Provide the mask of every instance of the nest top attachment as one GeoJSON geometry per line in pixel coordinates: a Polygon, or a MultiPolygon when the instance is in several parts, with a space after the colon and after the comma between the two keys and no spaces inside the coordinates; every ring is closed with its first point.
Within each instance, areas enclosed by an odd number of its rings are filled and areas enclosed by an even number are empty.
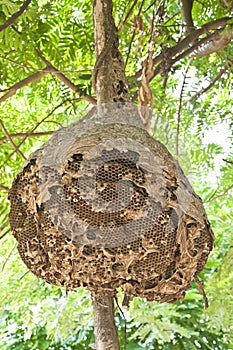
{"type": "MultiPolygon", "coordinates": [[[[138,296],[161,302],[174,302],[183,298],[192,281],[203,268],[213,245],[214,237],[208,221],[200,198],[196,195],[180,167],[164,145],[150,137],[146,131],[134,123],[122,123],[120,118],[114,123],[118,111],[125,121],[124,112],[114,110],[114,114],[103,123],[92,121],[75,123],[71,126],[60,130],[38,151],[31,155],[28,162],[15,179],[9,194],[11,205],[10,219],[12,231],[18,243],[18,250],[23,261],[34,274],[52,284],[66,287],[69,291],[82,285],[95,293],[105,289],[114,291],[118,286],[123,289],[128,300],[138,296]]],[[[130,115],[132,121],[132,111],[126,110],[125,114],[130,115]]]]}

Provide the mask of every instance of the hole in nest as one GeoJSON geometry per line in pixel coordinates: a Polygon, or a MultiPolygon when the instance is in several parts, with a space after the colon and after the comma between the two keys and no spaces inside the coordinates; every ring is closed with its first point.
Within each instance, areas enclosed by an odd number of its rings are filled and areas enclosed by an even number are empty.
{"type": "Polygon", "coordinates": [[[183,279],[184,275],[179,271],[178,272],[179,277],[183,279]]]}
{"type": "Polygon", "coordinates": [[[55,277],[60,279],[61,278],[61,274],[59,272],[55,272],[54,275],[55,277]]]}
{"type": "Polygon", "coordinates": [[[93,232],[87,232],[87,234],[86,235],[88,240],[95,240],[96,238],[96,234],[93,232]]]}
{"type": "Polygon", "coordinates": [[[154,281],[156,280],[152,281],[149,281],[145,283],[145,289],[150,289],[154,288],[158,285],[158,281],[154,281]]]}
{"type": "Polygon", "coordinates": [[[113,271],[117,271],[115,272],[120,271],[124,270],[124,264],[118,263],[116,263],[112,265],[112,266],[113,271]]]}
{"type": "Polygon", "coordinates": [[[84,256],[88,256],[92,255],[93,251],[93,248],[88,246],[84,246],[84,247],[82,252],[84,256]]]}

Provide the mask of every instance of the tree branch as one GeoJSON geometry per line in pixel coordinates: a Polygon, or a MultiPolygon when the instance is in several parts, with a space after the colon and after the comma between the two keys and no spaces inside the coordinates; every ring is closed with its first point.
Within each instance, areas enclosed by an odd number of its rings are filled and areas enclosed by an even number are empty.
{"type": "Polygon", "coordinates": [[[96,105],[96,100],[91,96],[87,95],[83,95],[81,90],[74,84],[62,73],[49,62],[43,55],[39,49],[35,49],[35,51],[44,63],[46,64],[48,71],[50,71],[50,73],[52,73],[67,86],[76,93],[79,93],[81,98],[85,100],[89,103],[93,105],[96,105]]]}
{"type": "MultiPolygon", "coordinates": [[[[51,135],[56,131],[49,131],[45,132],[35,132],[37,133],[31,132],[25,133],[21,132],[19,133],[9,134],[9,135],[11,139],[13,138],[26,137],[24,136],[29,137],[37,137],[49,135],[51,135]]],[[[4,136],[0,138],[0,143],[1,143],[8,139],[6,138],[8,137],[4,136]]]]}
{"type": "Polygon", "coordinates": [[[54,67],[53,67],[51,63],[45,59],[38,49],[36,51],[42,60],[46,63],[47,69],[45,69],[39,72],[37,72],[31,75],[9,88],[7,93],[1,97],[0,98],[0,104],[5,101],[12,96],[20,89],[38,80],[43,76],[47,74],[53,74],[57,77],[66,85],[72,90],[80,94],[80,97],[88,102],[93,105],[96,105],[96,101],[92,96],[86,95],[82,95],[82,91],[75,85],[62,73],[54,67]]]}
{"type": "Polygon", "coordinates": [[[20,156],[21,157],[25,160],[26,160],[26,158],[22,152],[21,152],[19,148],[13,141],[10,136],[10,135],[7,130],[2,121],[1,119],[0,121],[0,125],[2,128],[4,132],[7,139],[13,147],[15,150],[20,156]]]}
{"type": "Polygon", "coordinates": [[[215,196],[214,195],[210,197],[210,198],[205,201],[205,203],[211,202],[212,201],[218,198],[220,198],[224,196],[233,188],[233,184],[231,185],[221,193],[215,196]]]}
{"type": "Polygon", "coordinates": [[[11,87],[9,88],[7,93],[0,98],[0,104],[5,101],[12,96],[20,89],[38,80],[43,76],[46,74],[50,73],[48,72],[43,70],[43,71],[35,73],[31,75],[26,78],[15,84],[11,87]]]}
{"type": "MultiPolygon", "coordinates": [[[[128,19],[131,15],[132,12],[138,1],[139,0],[134,0],[134,1],[127,13],[121,23],[121,20],[119,24],[118,23],[119,31],[119,32],[123,31],[125,23],[126,23],[128,19]]],[[[124,12],[125,14],[125,11],[124,12]]]]}
{"type": "Polygon", "coordinates": [[[13,64],[25,69],[36,71],[40,71],[41,73],[41,69],[37,69],[26,65],[21,64],[17,62],[12,59],[9,58],[2,55],[0,55],[0,58],[4,60],[5,61],[9,61],[7,62],[13,63],[13,64]]]}
{"type": "Polygon", "coordinates": [[[217,75],[206,88],[204,88],[199,91],[194,95],[192,97],[185,101],[185,103],[191,102],[193,100],[197,98],[204,93],[211,89],[214,85],[222,76],[226,71],[227,70],[229,66],[227,64],[217,75]]]}
{"type": "MultiPolygon", "coordinates": [[[[206,50],[208,47],[208,43],[219,39],[219,30],[196,42],[191,46],[188,46],[188,49],[184,50],[177,56],[173,59],[168,56],[165,57],[163,62],[162,62],[156,67],[153,78],[164,71],[169,71],[170,69],[173,65],[189,55],[191,55],[191,57],[201,56],[205,56],[205,54],[198,54],[193,52],[198,52],[200,48],[201,47],[206,44],[206,50]]],[[[214,52],[216,51],[214,51],[210,49],[208,55],[214,52]]]]}
{"type": "Polygon", "coordinates": [[[223,29],[217,31],[215,36],[213,38],[202,45],[200,45],[197,49],[193,51],[192,56],[194,57],[196,56],[201,57],[206,56],[225,48],[230,42],[232,40],[233,36],[233,26],[231,25],[223,29]]]}
{"type": "Polygon", "coordinates": [[[12,25],[23,13],[27,8],[31,2],[33,0],[26,0],[17,12],[16,12],[4,23],[0,26],[0,32],[4,30],[8,27],[12,25]]]}
{"type": "MultiPolygon", "coordinates": [[[[174,63],[190,54],[196,49],[203,43],[209,40],[213,40],[215,33],[213,34],[207,35],[207,37],[201,40],[197,43],[190,47],[201,35],[206,34],[211,30],[215,30],[219,28],[227,25],[228,21],[232,19],[231,17],[224,17],[205,24],[200,28],[195,30],[174,46],[170,48],[165,48],[158,56],[153,59],[153,66],[158,65],[155,70],[154,77],[160,73],[161,73],[162,69],[164,65],[163,63],[159,65],[158,64],[163,61],[167,64],[166,68],[169,69],[174,63]],[[172,60],[172,58],[176,57],[179,53],[182,53],[176,60],[172,60]]],[[[142,68],[135,73],[133,77],[137,79],[141,77],[142,68]]]]}
{"type": "MultiPolygon", "coordinates": [[[[26,85],[27,85],[33,81],[37,80],[41,77],[40,74],[43,74],[52,73],[57,77],[66,85],[71,89],[77,93],[79,93],[81,98],[85,100],[89,103],[93,105],[96,105],[96,100],[91,96],[84,94],[83,96],[82,91],[81,89],[80,89],[75,85],[62,73],[57,69],[44,57],[39,49],[34,50],[37,54],[47,66],[48,70],[44,70],[41,72],[36,73],[16,84],[11,88],[9,89],[8,93],[1,97],[0,99],[0,103],[4,101],[13,95],[17,90],[26,85]]],[[[11,18],[22,11],[22,13],[25,9],[25,5],[27,7],[31,1],[32,0],[27,0],[18,12],[14,14],[11,18]]],[[[20,35],[22,34],[18,32],[16,32],[20,35]]],[[[19,13],[16,18],[20,15],[19,13]]],[[[14,22],[13,20],[13,22],[8,25],[10,25],[14,22]]],[[[5,22],[4,27],[6,24],[5,22]]]]}
{"type": "MultiPolygon", "coordinates": [[[[64,74],[60,72],[50,64],[50,68],[49,65],[47,68],[40,72],[35,73],[26,78],[9,88],[7,93],[0,98],[0,104],[5,101],[12,96],[20,89],[38,80],[43,76],[47,74],[51,73],[58,77],[61,81],[71,89],[77,93],[82,93],[82,91],[77,88],[77,86],[72,83],[64,74]]],[[[87,95],[83,95],[79,97],[94,105],[96,105],[96,100],[91,96],[87,95]]]]}
{"type": "MultiPolygon", "coordinates": [[[[13,64],[25,69],[41,72],[42,70],[41,68],[38,68],[23,64],[21,64],[14,60],[4,56],[0,54],[0,58],[13,64]]],[[[90,69],[83,69],[79,70],[67,70],[61,71],[59,72],[65,73],[69,72],[76,73],[83,73],[88,72],[88,73],[92,70],[90,69]]],[[[43,70],[46,74],[46,69],[43,70]]],[[[47,73],[52,73],[49,71],[47,71],[47,73]]]]}
{"type": "MultiPolygon", "coordinates": [[[[227,25],[228,21],[232,19],[232,17],[225,17],[221,18],[205,24],[201,27],[197,29],[193,32],[191,33],[182,40],[176,45],[173,47],[168,49],[170,55],[171,53],[173,57],[177,54],[181,52],[187,47],[198,39],[201,35],[206,34],[211,30],[215,30],[221,27],[225,27],[227,25]]],[[[164,54],[161,53],[155,60],[162,59],[164,55],[164,54]]],[[[157,63],[159,62],[154,62],[157,63]]]]}
{"type": "MultiPolygon", "coordinates": [[[[173,65],[178,62],[185,57],[186,57],[189,55],[191,55],[193,57],[199,56],[205,56],[204,52],[202,55],[201,55],[201,51],[198,55],[197,53],[200,49],[201,47],[206,45],[206,50],[208,47],[208,43],[212,42],[219,39],[219,30],[214,33],[211,34],[197,42],[190,47],[186,50],[184,50],[181,54],[177,56],[172,60],[170,60],[170,64],[168,65],[167,69],[170,69],[172,65],[173,65]]],[[[161,70],[162,66],[161,64],[156,68],[155,73],[156,71],[155,75],[157,75],[159,71],[159,67],[161,70]]],[[[216,51],[211,50],[210,49],[208,55],[216,51]]]]}
{"type": "MultiPolygon", "coordinates": [[[[23,138],[19,144],[18,143],[18,147],[19,147],[24,143],[27,138],[31,136],[35,136],[50,135],[54,133],[54,131],[42,132],[34,133],[34,132],[47,118],[51,116],[53,112],[63,104],[63,103],[69,101],[67,100],[64,101],[55,107],[54,107],[52,111],[39,122],[35,125],[35,126],[30,132],[26,133],[22,133],[12,134],[13,136],[11,137],[17,137],[22,136],[23,138]]],[[[2,167],[4,166],[13,155],[15,152],[15,150],[9,154],[7,158],[1,166],[2,167]]],[[[1,138],[0,139],[0,143],[6,140],[7,139],[6,136],[1,138]]],[[[74,100],[76,100],[75,98],[74,100]]]]}
{"type": "Polygon", "coordinates": [[[195,0],[181,0],[180,3],[181,8],[182,20],[184,27],[184,29],[186,33],[190,33],[195,29],[194,26],[192,17],[192,13],[193,1],[195,0]]]}
{"type": "MultiPolygon", "coordinates": [[[[232,34],[233,29],[232,25],[231,25],[218,31],[218,36],[213,40],[208,41],[204,44],[199,46],[192,54],[192,56],[198,56],[200,57],[209,55],[222,49],[231,41],[233,37],[233,32],[232,34]]],[[[185,31],[188,33],[193,32],[195,28],[194,27],[192,17],[192,11],[193,1],[195,0],[181,0],[181,10],[183,23],[185,27],[185,31]]]]}

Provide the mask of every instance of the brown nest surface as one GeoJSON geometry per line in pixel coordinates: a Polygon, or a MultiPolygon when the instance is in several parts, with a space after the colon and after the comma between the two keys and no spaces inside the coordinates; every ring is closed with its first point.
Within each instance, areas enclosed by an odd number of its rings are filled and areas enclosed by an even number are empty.
{"type": "Polygon", "coordinates": [[[187,289],[203,268],[213,245],[214,237],[205,213],[201,200],[195,193],[181,169],[164,145],[150,137],[147,132],[135,126],[112,123],[91,128],[79,127],[79,133],[72,133],[71,128],[60,130],[37,152],[31,155],[29,161],[15,179],[9,194],[11,204],[10,221],[13,234],[18,242],[18,251],[25,264],[36,276],[54,285],[64,286],[68,291],[83,285],[94,293],[105,289],[114,290],[120,286],[128,299],[138,296],[161,302],[174,302],[183,298],[187,289]]]}

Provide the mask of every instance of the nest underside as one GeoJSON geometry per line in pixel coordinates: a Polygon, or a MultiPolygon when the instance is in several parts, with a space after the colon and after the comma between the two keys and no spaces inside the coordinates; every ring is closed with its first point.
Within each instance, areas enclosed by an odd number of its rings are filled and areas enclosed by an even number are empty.
{"type": "MultiPolygon", "coordinates": [[[[11,206],[10,220],[12,231],[18,243],[18,251],[25,264],[36,276],[54,285],[63,286],[70,291],[82,285],[96,294],[104,290],[114,290],[118,287],[122,288],[130,300],[134,295],[161,302],[174,302],[183,298],[192,281],[203,268],[213,244],[214,238],[200,199],[194,192],[178,165],[164,146],[150,137],[136,126],[108,125],[107,136],[105,127],[100,127],[77,138],[71,149],[65,156],[61,166],[57,167],[48,163],[36,155],[31,157],[28,163],[15,179],[9,195],[11,206]],[[134,142],[144,146],[145,151],[134,142]]],[[[44,150],[50,154],[49,146],[45,144],[44,150]]]]}

